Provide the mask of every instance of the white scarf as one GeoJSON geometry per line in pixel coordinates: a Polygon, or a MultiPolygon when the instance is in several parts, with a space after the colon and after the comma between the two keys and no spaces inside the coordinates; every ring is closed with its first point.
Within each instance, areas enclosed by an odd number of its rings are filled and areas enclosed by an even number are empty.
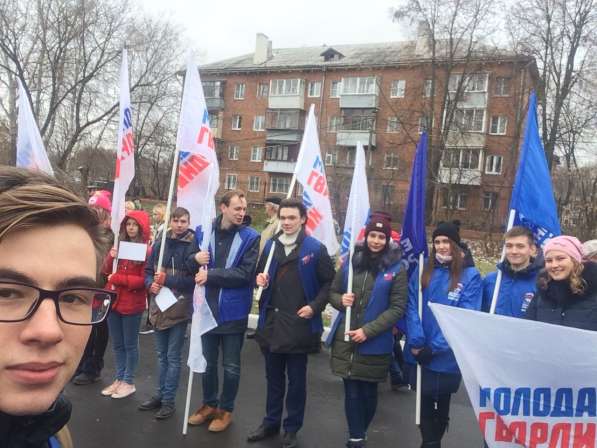
{"type": "Polygon", "coordinates": [[[278,241],[282,244],[286,255],[287,256],[295,249],[297,245],[296,241],[300,232],[300,230],[295,233],[288,235],[283,233],[278,237],[278,241]]]}

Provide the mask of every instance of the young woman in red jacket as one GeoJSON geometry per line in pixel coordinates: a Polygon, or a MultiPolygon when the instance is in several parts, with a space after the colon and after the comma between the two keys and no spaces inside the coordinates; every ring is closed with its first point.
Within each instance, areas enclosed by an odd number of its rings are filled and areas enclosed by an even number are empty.
{"type": "MultiPolygon", "coordinates": [[[[114,383],[102,390],[102,395],[114,398],[123,398],[135,393],[134,378],[139,358],[138,335],[141,319],[146,306],[146,290],[144,284],[144,275],[145,261],[136,261],[119,259],[116,271],[111,273],[116,252],[113,248],[104,263],[103,270],[108,276],[108,282],[106,288],[117,292],[117,297],[108,316],[108,324],[115,356],[116,371],[114,383]]],[[[143,211],[134,210],[128,211],[120,227],[119,241],[145,243],[149,242],[150,232],[149,216],[143,211]]]]}

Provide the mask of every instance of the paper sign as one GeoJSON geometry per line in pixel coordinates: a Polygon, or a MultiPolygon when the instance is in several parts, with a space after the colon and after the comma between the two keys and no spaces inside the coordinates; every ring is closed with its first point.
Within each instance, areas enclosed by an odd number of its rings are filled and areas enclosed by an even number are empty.
{"type": "Polygon", "coordinates": [[[119,244],[118,258],[121,259],[137,261],[145,261],[147,253],[147,246],[146,244],[121,241],[119,244]]]}
{"type": "Polygon", "coordinates": [[[172,306],[177,303],[177,299],[170,289],[164,286],[160,290],[160,291],[155,298],[155,301],[160,311],[164,312],[172,306]]]}

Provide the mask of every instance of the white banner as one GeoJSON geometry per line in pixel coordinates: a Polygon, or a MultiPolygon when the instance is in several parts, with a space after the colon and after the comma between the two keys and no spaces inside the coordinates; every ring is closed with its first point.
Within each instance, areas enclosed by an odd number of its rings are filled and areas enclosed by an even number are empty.
{"type": "Polygon", "coordinates": [[[129,79],[127,56],[127,50],[123,50],[121,70],[120,73],[120,91],[119,120],[115,174],[112,205],[112,211],[111,228],[115,235],[119,234],[121,223],[125,216],[125,200],[128,189],[135,175],[134,143],[132,123],[132,109],[130,100],[129,79]]]}
{"type": "Polygon", "coordinates": [[[539,448],[595,448],[597,435],[596,405],[597,401],[597,332],[588,331],[450,307],[431,303],[430,306],[457,360],[483,435],[490,448],[518,447],[539,448]]]}
{"type": "Polygon", "coordinates": [[[303,202],[307,209],[307,217],[306,229],[307,233],[317,239],[325,245],[330,255],[334,256],[338,251],[339,247],[335,232],[327,182],[320,149],[314,105],[311,105],[303,137],[295,170],[296,180],[303,186],[303,202]]]}
{"type": "Polygon", "coordinates": [[[16,166],[35,171],[40,171],[53,176],[53,170],[47,155],[40,132],[31,109],[27,94],[19,78],[18,80],[18,115],[17,119],[16,166]]]}
{"type": "MultiPolygon", "coordinates": [[[[189,210],[192,227],[200,226],[203,234],[201,249],[207,250],[211,233],[212,220],[216,217],[215,196],[219,186],[219,169],[214,144],[213,134],[209,126],[209,116],[197,67],[189,60],[187,65],[177,141],[180,152],[178,175],[177,205],[189,210]]],[[[205,372],[206,364],[202,349],[201,335],[218,326],[206,301],[204,286],[196,286],[193,297],[194,309],[192,320],[188,364],[191,370],[198,373],[205,372]]]]}

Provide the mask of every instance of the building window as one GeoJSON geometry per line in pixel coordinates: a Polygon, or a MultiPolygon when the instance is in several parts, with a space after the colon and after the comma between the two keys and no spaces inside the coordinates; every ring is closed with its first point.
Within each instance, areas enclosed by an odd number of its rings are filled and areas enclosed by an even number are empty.
{"type": "Polygon", "coordinates": [[[209,123],[210,129],[214,130],[218,128],[219,124],[219,116],[216,114],[209,114],[209,123]]]}
{"type": "Polygon", "coordinates": [[[343,78],[342,83],[342,94],[376,94],[376,77],[350,77],[348,78],[343,78]]]}
{"type": "Polygon", "coordinates": [[[254,117],[253,130],[256,131],[264,131],[265,129],[265,116],[261,115],[258,115],[254,117]]]}
{"type": "Polygon", "coordinates": [[[375,117],[376,109],[354,109],[344,109],[342,119],[342,130],[365,131],[375,130],[375,125],[376,121],[375,117]]]}
{"type": "Polygon", "coordinates": [[[202,82],[204,93],[205,98],[223,98],[223,83],[220,81],[204,81],[202,82]]]}
{"type": "Polygon", "coordinates": [[[428,79],[424,80],[423,92],[423,96],[426,97],[431,97],[432,95],[432,90],[433,80],[431,79],[428,79]]]}
{"type": "Polygon", "coordinates": [[[260,180],[261,180],[260,176],[249,176],[249,178],[248,191],[253,192],[259,192],[260,190],[260,180]]]}
{"type": "Polygon", "coordinates": [[[319,81],[310,81],[308,85],[308,97],[320,97],[321,93],[321,82],[319,81]]]}
{"type": "Polygon", "coordinates": [[[505,77],[497,77],[495,80],[494,91],[494,95],[497,96],[509,96],[510,84],[510,79],[505,77]]]}
{"type": "Polygon", "coordinates": [[[271,146],[266,148],[266,160],[273,161],[288,161],[289,157],[289,147],[286,145],[277,145],[271,146]]]}
{"type": "Polygon", "coordinates": [[[503,157],[496,155],[489,155],[486,157],[485,170],[485,174],[491,174],[498,175],[502,173],[502,165],[503,157]]]}
{"type": "Polygon", "coordinates": [[[270,96],[294,96],[299,95],[300,92],[303,91],[303,81],[300,79],[282,79],[278,80],[272,80],[270,86],[270,96]]]}
{"type": "Polygon", "coordinates": [[[233,115],[232,118],[232,130],[241,130],[242,126],[242,119],[241,115],[233,115]]]}
{"type": "Polygon", "coordinates": [[[331,116],[330,118],[329,116],[328,132],[329,132],[333,133],[338,131],[342,122],[342,118],[339,116],[331,116]]]}
{"type": "Polygon", "coordinates": [[[474,73],[476,74],[471,74],[467,76],[466,83],[466,88],[465,88],[467,92],[485,92],[487,89],[487,74],[481,73],[474,73]]]}
{"type": "Polygon", "coordinates": [[[448,148],[443,151],[442,164],[442,168],[469,169],[480,169],[480,149],[476,148],[448,148]]]}
{"type": "Polygon", "coordinates": [[[235,174],[227,174],[226,176],[225,185],[225,189],[231,190],[232,189],[236,189],[237,187],[237,175],[235,174]]]}
{"type": "Polygon", "coordinates": [[[326,152],[325,157],[325,165],[328,166],[333,166],[337,164],[337,152],[326,152]]]}
{"type": "Polygon", "coordinates": [[[347,148],[346,153],[346,165],[350,167],[353,167],[355,163],[356,151],[357,150],[353,149],[347,148]]]}
{"type": "Polygon", "coordinates": [[[260,146],[253,146],[251,149],[250,157],[250,161],[253,162],[261,162],[262,160],[262,154],[263,148],[260,146]]]}
{"type": "Polygon", "coordinates": [[[507,116],[491,116],[490,134],[499,135],[505,135],[507,131],[507,116]]]}
{"type": "Polygon", "coordinates": [[[397,154],[391,153],[386,153],[384,156],[384,163],[383,168],[386,169],[393,170],[397,170],[399,165],[399,158],[397,154]]]}
{"type": "Polygon", "coordinates": [[[387,208],[391,206],[393,201],[394,193],[395,189],[394,185],[387,185],[387,184],[382,186],[382,203],[384,208],[387,208]]]}
{"type": "Polygon", "coordinates": [[[391,85],[390,96],[392,98],[403,98],[405,95],[405,80],[393,80],[391,85]]]}
{"type": "Polygon", "coordinates": [[[240,100],[244,99],[245,95],[245,87],[246,87],[245,83],[236,83],[235,86],[234,95],[234,99],[239,100],[240,100]]]}
{"type": "Polygon", "coordinates": [[[338,81],[331,81],[330,88],[330,97],[333,98],[337,98],[340,96],[341,88],[342,90],[342,85],[341,81],[337,80],[338,81]]]}
{"type": "Polygon", "coordinates": [[[238,160],[239,158],[240,149],[238,145],[229,145],[228,150],[228,159],[231,160],[238,160]]]}
{"type": "Polygon", "coordinates": [[[258,84],[257,93],[257,97],[268,97],[269,91],[269,83],[260,83],[258,84]]]}
{"type": "Polygon", "coordinates": [[[289,188],[290,184],[290,178],[286,176],[272,176],[270,182],[270,193],[288,193],[289,188]]]}
{"type": "Polygon", "coordinates": [[[399,122],[398,117],[389,117],[387,123],[387,132],[390,133],[394,133],[399,132],[399,122]]]}
{"type": "Polygon", "coordinates": [[[268,110],[266,113],[266,127],[269,129],[293,129],[298,130],[300,127],[301,117],[302,119],[301,111],[297,110],[292,110],[276,109],[274,110],[268,110]]]}
{"type": "Polygon", "coordinates": [[[466,210],[466,204],[468,195],[463,192],[448,191],[446,188],[443,192],[443,202],[442,207],[450,209],[466,210]]]}
{"type": "Polygon", "coordinates": [[[418,129],[418,133],[421,134],[429,130],[429,117],[425,115],[419,118],[418,129]]]}
{"type": "Polygon", "coordinates": [[[452,129],[464,132],[483,132],[484,128],[485,114],[485,109],[476,109],[472,108],[470,109],[456,109],[454,112],[453,124],[452,129]]]}
{"type": "Polygon", "coordinates": [[[496,208],[498,195],[496,192],[484,192],[483,197],[483,210],[488,211],[494,210],[496,208]]]}

